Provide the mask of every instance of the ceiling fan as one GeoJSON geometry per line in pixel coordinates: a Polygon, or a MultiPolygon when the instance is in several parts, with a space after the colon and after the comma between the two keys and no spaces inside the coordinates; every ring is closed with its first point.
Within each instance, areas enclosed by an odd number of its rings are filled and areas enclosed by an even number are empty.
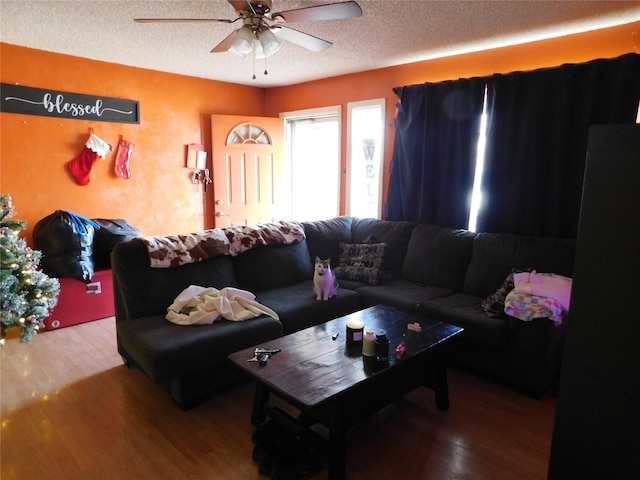
{"type": "Polygon", "coordinates": [[[242,20],[242,26],[234,31],[212,49],[210,53],[231,52],[240,55],[254,54],[256,58],[266,58],[277,52],[281,48],[280,38],[315,52],[320,52],[331,46],[331,42],[291,28],[284,24],[290,23],[353,18],[362,16],[362,11],[360,7],[355,1],[351,1],[306,7],[273,13],[271,12],[272,0],[227,0],[239,15],[234,19],[154,18],[135,18],[135,22],[144,23],[165,22],[207,22],[232,23],[242,20]]]}

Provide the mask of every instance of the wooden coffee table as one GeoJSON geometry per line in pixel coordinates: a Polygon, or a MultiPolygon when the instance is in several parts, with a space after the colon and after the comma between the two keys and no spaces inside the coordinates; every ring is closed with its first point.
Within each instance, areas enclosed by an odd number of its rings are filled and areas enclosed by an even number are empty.
{"type": "Polygon", "coordinates": [[[421,385],[434,389],[437,408],[445,410],[449,407],[446,365],[439,353],[439,347],[461,332],[462,328],[426,318],[383,305],[379,305],[231,354],[230,360],[257,379],[251,421],[254,426],[259,427],[268,416],[288,424],[295,429],[304,429],[316,438],[319,424],[328,430],[328,460],[329,480],[345,479],[347,439],[348,428],[421,385]],[[380,366],[370,357],[363,357],[361,345],[348,345],[346,341],[346,322],[350,319],[358,319],[365,323],[365,329],[385,330],[390,343],[389,363],[380,366]],[[256,362],[248,362],[257,347],[282,350],[271,357],[267,365],[261,366],[256,362]],[[270,403],[270,394],[276,395],[301,413],[296,418],[270,403]],[[402,341],[407,342],[403,356],[395,356],[395,349],[402,341]],[[422,328],[420,332],[409,331],[406,325],[418,322],[422,328]]]}

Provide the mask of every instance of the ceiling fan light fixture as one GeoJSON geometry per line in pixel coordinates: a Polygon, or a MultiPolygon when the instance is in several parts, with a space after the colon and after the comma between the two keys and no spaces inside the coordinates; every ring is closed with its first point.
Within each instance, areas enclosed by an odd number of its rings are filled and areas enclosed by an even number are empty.
{"type": "Polygon", "coordinates": [[[268,57],[265,54],[261,44],[259,40],[255,40],[254,42],[253,51],[255,60],[256,59],[264,59],[268,57]]]}
{"type": "Polygon", "coordinates": [[[275,35],[271,32],[269,28],[263,28],[259,33],[259,42],[265,57],[269,57],[279,51],[282,46],[282,44],[275,35]]]}
{"type": "Polygon", "coordinates": [[[234,38],[229,48],[229,51],[237,55],[243,56],[251,53],[253,47],[254,35],[252,29],[250,25],[245,25],[237,30],[234,38]]]}

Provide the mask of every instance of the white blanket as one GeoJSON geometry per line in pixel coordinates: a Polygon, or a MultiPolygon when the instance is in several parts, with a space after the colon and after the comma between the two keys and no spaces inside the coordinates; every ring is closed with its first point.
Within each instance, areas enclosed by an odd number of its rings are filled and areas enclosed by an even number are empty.
{"type": "Polygon", "coordinates": [[[271,309],[255,301],[255,295],[247,291],[229,287],[219,290],[215,288],[191,285],[180,293],[168,310],[166,319],[179,325],[198,325],[211,324],[221,318],[233,321],[244,321],[265,314],[279,320],[278,315],[271,309]]]}

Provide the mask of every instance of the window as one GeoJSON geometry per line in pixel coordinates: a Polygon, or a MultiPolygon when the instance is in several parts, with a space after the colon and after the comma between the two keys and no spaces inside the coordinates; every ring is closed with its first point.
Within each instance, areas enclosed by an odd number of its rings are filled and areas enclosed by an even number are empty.
{"type": "Polygon", "coordinates": [[[482,195],[481,187],[484,164],[486,140],[487,108],[487,88],[485,87],[483,106],[483,111],[481,116],[480,129],[479,134],[475,169],[468,226],[468,230],[476,232],[476,220],[481,207],[482,195]]]}
{"type": "Polygon", "coordinates": [[[244,123],[236,126],[229,134],[226,143],[227,145],[238,144],[264,144],[271,145],[272,142],[268,132],[264,131],[260,126],[249,123],[244,123]]]}
{"type": "Polygon", "coordinates": [[[285,165],[290,169],[291,189],[291,219],[299,221],[308,221],[332,218],[339,215],[340,199],[340,106],[285,113],[279,115],[285,119],[285,165]]]}
{"type": "Polygon", "coordinates": [[[381,218],[382,212],[382,173],[384,145],[385,98],[366,101],[348,103],[348,163],[347,172],[348,176],[346,209],[349,216],[381,218]]]}

